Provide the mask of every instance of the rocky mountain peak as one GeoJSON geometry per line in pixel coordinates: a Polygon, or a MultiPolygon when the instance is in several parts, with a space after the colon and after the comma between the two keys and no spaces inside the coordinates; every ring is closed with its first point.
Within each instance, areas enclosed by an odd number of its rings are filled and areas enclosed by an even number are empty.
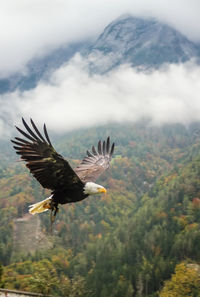
{"type": "Polygon", "coordinates": [[[199,56],[199,47],[182,34],[171,27],[154,19],[149,19],[137,18],[130,16],[125,16],[114,21],[106,27],[102,34],[98,38],[89,49],[88,54],[93,71],[102,73],[108,71],[121,64],[128,63],[135,67],[146,67],[144,68],[152,67],[156,68],[165,63],[174,63],[185,62],[191,59],[199,56]]]}

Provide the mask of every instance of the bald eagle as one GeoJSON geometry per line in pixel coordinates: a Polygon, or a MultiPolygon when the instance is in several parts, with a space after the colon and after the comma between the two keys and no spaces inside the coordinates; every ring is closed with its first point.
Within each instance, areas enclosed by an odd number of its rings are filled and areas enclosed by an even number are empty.
{"type": "Polygon", "coordinates": [[[111,147],[109,136],[106,141],[99,141],[97,150],[93,145],[91,151],[87,151],[87,155],[83,159],[79,166],[74,169],[70,166],[69,162],[60,155],[56,151],[52,145],[47,132],[46,126],[44,123],[44,135],[41,134],[32,119],[29,120],[32,126],[31,129],[22,117],[23,124],[27,132],[25,132],[16,126],[16,128],[25,138],[25,139],[17,137],[13,140],[10,140],[15,144],[14,148],[21,157],[25,162],[30,171],[43,187],[51,190],[51,196],[42,201],[41,201],[30,206],[29,211],[32,214],[40,213],[50,209],[53,214],[54,219],[58,210],[58,204],[63,204],[76,202],[80,201],[93,194],[106,193],[106,189],[102,186],[95,183],[94,182],[109,166],[114,150],[114,142],[111,147]]]}

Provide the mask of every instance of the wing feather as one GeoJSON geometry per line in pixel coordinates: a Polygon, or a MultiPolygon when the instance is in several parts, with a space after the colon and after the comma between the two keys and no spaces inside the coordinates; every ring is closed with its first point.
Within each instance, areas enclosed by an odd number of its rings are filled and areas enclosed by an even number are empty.
{"type": "Polygon", "coordinates": [[[30,121],[32,125],[32,126],[37,134],[43,142],[47,142],[46,141],[40,132],[37,128],[35,124],[31,118],[30,121]]]}
{"type": "Polygon", "coordinates": [[[48,135],[45,123],[44,125],[44,133],[48,142],[50,146],[52,146],[51,143],[51,142],[48,135]]]}
{"type": "Polygon", "coordinates": [[[18,141],[25,143],[26,144],[30,143],[28,141],[17,137],[15,137],[16,140],[20,140],[18,141]]]}
{"type": "Polygon", "coordinates": [[[16,136],[14,140],[10,140],[14,143],[14,148],[17,154],[21,156],[21,159],[25,161],[28,168],[33,175],[40,183],[44,187],[53,190],[59,189],[60,190],[63,188],[70,187],[74,184],[78,184],[82,185],[82,182],[66,160],[60,155],[56,151],[53,147],[49,138],[45,124],[44,126],[44,136],[40,133],[38,129],[32,119],[30,120],[33,130],[29,126],[23,118],[22,120],[23,124],[26,130],[26,132],[16,126],[17,130],[27,139],[23,139],[16,136]]]}
{"type": "Polygon", "coordinates": [[[107,138],[106,149],[106,153],[109,154],[110,146],[110,137],[107,138]]]}
{"type": "Polygon", "coordinates": [[[103,154],[105,157],[106,153],[106,144],[104,140],[103,142],[103,154]]]}
{"type": "Polygon", "coordinates": [[[114,143],[113,142],[111,149],[110,154],[111,158],[114,152],[114,143]]]}
{"type": "Polygon", "coordinates": [[[98,154],[94,146],[92,146],[92,152],[96,157],[98,154]]]}
{"type": "Polygon", "coordinates": [[[98,146],[98,152],[101,156],[102,154],[102,143],[99,139],[98,146]]]}
{"type": "Polygon", "coordinates": [[[94,157],[94,156],[88,149],[87,152],[88,157],[94,157]]]}
{"type": "Polygon", "coordinates": [[[29,133],[31,136],[32,134],[32,137],[36,140],[40,142],[41,141],[38,137],[29,127],[23,118],[22,117],[22,121],[26,129],[29,133]]]}
{"type": "Polygon", "coordinates": [[[26,133],[22,130],[16,126],[16,128],[21,134],[27,138],[32,141],[35,141],[35,139],[26,133]]]}
{"type": "Polygon", "coordinates": [[[80,165],[76,168],[74,170],[82,181],[86,182],[90,181],[94,181],[109,167],[112,155],[114,151],[114,142],[112,145],[110,150],[110,137],[108,137],[106,142],[104,140],[102,145],[102,141],[99,140],[97,147],[97,151],[93,145],[92,148],[92,152],[88,151],[87,150],[87,155],[82,161],[80,165]]]}

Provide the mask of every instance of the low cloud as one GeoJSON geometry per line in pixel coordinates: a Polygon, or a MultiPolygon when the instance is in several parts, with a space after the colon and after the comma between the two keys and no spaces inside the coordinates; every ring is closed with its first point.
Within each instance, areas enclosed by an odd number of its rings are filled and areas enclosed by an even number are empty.
{"type": "Polygon", "coordinates": [[[59,133],[65,132],[76,128],[87,127],[114,122],[123,122],[128,121],[135,122],[143,118],[150,118],[153,124],[158,125],[166,123],[179,123],[188,124],[194,121],[199,121],[200,117],[200,102],[199,98],[200,90],[200,67],[191,62],[184,64],[166,66],[159,70],[155,70],[148,73],[138,72],[128,65],[125,65],[104,76],[98,75],[90,76],[87,67],[87,61],[79,55],[76,55],[70,62],[53,73],[48,83],[40,82],[35,89],[23,92],[18,91],[0,96],[0,103],[2,107],[0,111],[0,137],[4,137],[11,131],[10,127],[20,123],[21,115],[27,119],[32,118],[39,124],[46,123],[49,129],[59,133]]]}

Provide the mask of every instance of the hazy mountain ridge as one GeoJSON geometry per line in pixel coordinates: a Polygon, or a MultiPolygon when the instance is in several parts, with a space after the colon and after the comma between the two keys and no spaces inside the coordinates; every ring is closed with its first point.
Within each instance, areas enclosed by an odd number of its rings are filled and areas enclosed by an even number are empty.
{"type": "Polygon", "coordinates": [[[44,57],[31,60],[28,64],[24,73],[18,73],[8,78],[0,79],[0,94],[12,91],[16,89],[27,90],[35,87],[40,80],[48,81],[49,76],[54,71],[64,64],[68,62],[75,53],[80,52],[84,57],[88,59],[90,72],[95,73],[104,74],[118,66],[127,63],[134,67],[143,69],[154,68],[158,68],[165,63],[181,63],[193,59],[199,60],[200,54],[200,45],[189,40],[179,32],[172,28],[154,19],[147,19],[137,18],[130,16],[125,16],[117,19],[107,26],[99,37],[93,42],[87,40],[68,45],[55,50],[51,53],[44,57]]]}
{"type": "Polygon", "coordinates": [[[11,92],[17,89],[22,90],[26,90],[34,88],[40,80],[47,81],[53,71],[54,71],[69,60],[75,53],[81,51],[82,48],[87,46],[87,41],[83,42],[79,42],[57,49],[53,51],[49,54],[41,58],[39,57],[32,60],[28,63],[24,72],[25,73],[17,73],[8,78],[0,79],[0,95],[7,92],[11,92]]]}

